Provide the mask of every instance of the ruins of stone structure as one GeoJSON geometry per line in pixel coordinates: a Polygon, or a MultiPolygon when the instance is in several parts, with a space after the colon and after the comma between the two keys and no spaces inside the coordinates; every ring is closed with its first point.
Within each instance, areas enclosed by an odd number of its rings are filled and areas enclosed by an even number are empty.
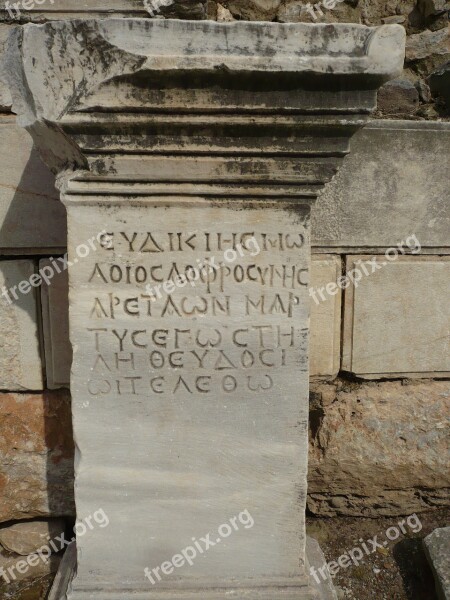
{"type": "MultiPolygon", "coordinates": [[[[73,488],[74,449],[70,388],[72,349],[69,338],[67,271],[62,270],[67,246],[67,215],[52,173],[42,161],[30,135],[17,124],[3,66],[8,35],[16,25],[78,19],[175,18],[231,22],[237,20],[326,23],[401,24],[407,32],[404,72],[380,88],[375,116],[351,139],[351,151],[315,202],[311,217],[310,321],[310,427],[307,508],[318,517],[328,516],[327,527],[338,527],[345,516],[368,517],[380,529],[383,517],[402,518],[415,512],[426,520],[448,505],[450,482],[446,460],[448,447],[445,425],[449,404],[449,283],[450,206],[448,180],[450,125],[444,118],[448,113],[449,5],[441,0],[368,0],[319,3],[322,9],[306,10],[304,0],[206,0],[165,2],[158,8],[140,0],[68,0],[42,1],[24,0],[10,13],[0,1],[0,568],[14,568],[31,559],[49,525],[56,536],[73,523],[75,508],[73,488]],[[342,288],[342,278],[359,271],[361,258],[370,273],[350,288],[342,288]],[[403,250],[390,262],[384,254],[400,246],[403,250]],[[372,274],[370,265],[375,261],[387,264],[372,274]],[[5,303],[4,289],[17,294],[5,303]]],[[[0,593],[17,594],[34,579],[42,597],[50,579],[43,577],[58,568],[59,557],[55,554],[50,561],[15,572],[15,581],[7,583],[0,570],[0,593]]],[[[373,589],[358,589],[356,597],[374,597],[373,589]]],[[[359,585],[354,572],[347,570],[347,583],[359,585]]],[[[326,559],[335,558],[324,541],[326,559]]],[[[161,160],[158,172],[171,173],[161,160]]],[[[281,171],[279,181],[292,182],[281,171]]]]}
{"type": "Polygon", "coordinates": [[[402,70],[405,33],[399,26],[221,24],[172,21],[110,20],[57,22],[17,30],[11,37],[6,66],[17,122],[31,134],[42,157],[54,173],[68,214],[70,335],[73,352],[71,384],[75,453],[76,521],[82,526],[100,509],[108,516],[108,526],[77,539],[78,564],[69,599],[149,597],[162,598],[319,598],[306,568],[305,527],[308,446],[310,209],[325,184],[330,181],[349,150],[350,137],[363,126],[375,106],[377,88],[402,70]]]}

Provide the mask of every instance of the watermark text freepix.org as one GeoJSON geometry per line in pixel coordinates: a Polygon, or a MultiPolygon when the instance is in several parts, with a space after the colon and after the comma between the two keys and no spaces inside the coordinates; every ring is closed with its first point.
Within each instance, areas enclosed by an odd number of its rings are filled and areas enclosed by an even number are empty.
{"type": "MultiPolygon", "coordinates": [[[[18,578],[18,574],[22,575],[26,574],[31,567],[37,566],[40,562],[47,563],[53,553],[58,553],[75,540],[75,536],[71,540],[67,540],[64,533],[52,539],[49,539],[47,544],[42,545],[36,552],[16,561],[12,566],[0,568],[0,579],[3,578],[6,583],[9,584],[18,578]]],[[[97,524],[101,529],[107,527],[110,522],[108,517],[103,509],[99,509],[84,519],[77,522],[74,528],[74,532],[78,538],[84,536],[88,531],[92,531],[97,524]]]]}
{"type": "Polygon", "coordinates": [[[317,305],[327,300],[327,296],[335,296],[339,291],[339,289],[346,289],[351,285],[357,287],[364,276],[369,276],[380,269],[382,269],[391,262],[396,261],[400,255],[405,255],[408,251],[414,255],[421,253],[421,245],[415,234],[411,235],[405,240],[398,243],[396,247],[389,248],[384,255],[385,260],[379,261],[376,256],[364,261],[362,260],[356,262],[356,267],[351,270],[345,275],[338,278],[336,282],[330,282],[325,286],[316,288],[310,287],[309,294],[317,305]]]}
{"type": "Polygon", "coordinates": [[[34,288],[41,286],[44,281],[48,286],[54,276],[66,270],[71,267],[81,259],[86,258],[91,252],[97,250],[96,242],[106,248],[111,242],[105,230],[88,240],[84,243],[77,246],[75,250],[76,257],[73,260],[73,262],[69,261],[67,253],[62,257],[54,258],[49,259],[51,264],[43,267],[36,273],[32,274],[28,279],[22,281],[18,284],[7,288],[3,286],[0,296],[2,296],[7,304],[12,304],[13,300],[18,300],[20,294],[26,295],[34,288]]]}
{"type": "Polygon", "coordinates": [[[358,542],[362,543],[343,554],[335,561],[328,562],[316,570],[314,566],[310,566],[310,573],[317,583],[321,583],[320,578],[324,581],[330,576],[334,578],[341,569],[346,569],[353,565],[357,567],[363,562],[365,558],[380,549],[385,550],[389,543],[397,540],[400,536],[408,534],[408,529],[414,533],[419,533],[422,529],[422,523],[415,513],[398,522],[396,526],[389,527],[384,534],[387,539],[382,542],[378,540],[378,534],[371,539],[365,541],[361,538],[358,542]]]}
{"type": "Polygon", "coordinates": [[[55,0],[23,0],[20,2],[11,2],[9,1],[5,2],[5,8],[11,18],[16,19],[20,19],[22,10],[31,11],[36,9],[36,7],[47,3],[54,5],[55,0]]]}
{"type": "Polygon", "coordinates": [[[198,539],[192,537],[192,543],[166,561],[151,570],[147,566],[144,570],[145,577],[154,585],[162,580],[163,575],[167,576],[173,573],[176,568],[180,568],[186,565],[193,566],[194,562],[199,555],[203,555],[212,548],[221,543],[222,540],[227,538],[239,530],[241,525],[246,529],[251,529],[255,523],[253,518],[247,509],[237,515],[231,518],[219,527],[216,534],[209,533],[198,539]]]}
{"type": "Polygon", "coordinates": [[[150,298],[154,302],[163,297],[162,291],[169,296],[175,291],[176,287],[181,288],[185,287],[188,283],[194,288],[199,280],[208,284],[212,282],[220,269],[226,269],[226,263],[230,264],[237,260],[239,256],[244,258],[246,250],[252,258],[260,254],[261,249],[256,238],[252,237],[246,240],[244,244],[237,244],[236,249],[229,249],[225,251],[223,256],[225,261],[217,264],[214,256],[202,261],[197,258],[197,265],[190,267],[189,271],[185,274],[181,273],[171,279],[167,280],[163,283],[152,286],[148,284],[145,289],[150,298]],[[208,277],[213,274],[213,279],[208,277]]]}

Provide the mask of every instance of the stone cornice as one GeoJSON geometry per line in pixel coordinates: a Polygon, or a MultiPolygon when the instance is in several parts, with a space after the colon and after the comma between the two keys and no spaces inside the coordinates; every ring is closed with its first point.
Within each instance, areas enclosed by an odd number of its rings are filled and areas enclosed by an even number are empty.
{"type": "Polygon", "coordinates": [[[141,194],[170,193],[249,194],[266,185],[271,195],[296,195],[312,199],[332,176],[349,149],[349,139],[375,107],[377,88],[386,80],[396,76],[403,67],[405,32],[400,26],[367,27],[359,25],[329,25],[256,23],[246,22],[226,23],[160,20],[113,19],[61,21],[19,28],[10,37],[6,72],[19,122],[32,134],[42,157],[58,177],[61,190],[84,194],[89,185],[93,193],[122,194],[125,188],[141,194]],[[162,169],[161,157],[168,158],[162,169]]]}

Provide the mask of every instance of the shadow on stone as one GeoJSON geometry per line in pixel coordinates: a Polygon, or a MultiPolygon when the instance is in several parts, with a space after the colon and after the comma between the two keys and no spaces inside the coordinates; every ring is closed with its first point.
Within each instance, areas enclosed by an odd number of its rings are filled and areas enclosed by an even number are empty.
{"type": "Polygon", "coordinates": [[[393,554],[401,575],[406,596],[410,600],[438,600],[435,589],[435,584],[433,574],[427,560],[423,547],[422,538],[410,538],[401,540],[393,549],[393,554]]]}

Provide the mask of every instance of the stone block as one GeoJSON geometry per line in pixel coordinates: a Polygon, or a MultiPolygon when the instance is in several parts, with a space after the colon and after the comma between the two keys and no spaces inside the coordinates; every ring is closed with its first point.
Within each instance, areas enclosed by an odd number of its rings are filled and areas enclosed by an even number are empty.
{"type": "Polygon", "coordinates": [[[274,19],[281,4],[281,0],[224,0],[222,4],[231,12],[233,16],[240,19],[244,19],[252,21],[270,21],[274,19]]]}
{"type": "Polygon", "coordinates": [[[378,92],[378,108],[385,116],[394,115],[404,115],[406,119],[408,115],[416,113],[419,107],[419,93],[414,84],[407,80],[402,79],[387,82],[378,92]]]}
{"type": "Polygon", "coordinates": [[[26,556],[34,553],[43,546],[47,544],[48,540],[55,540],[56,536],[61,536],[65,531],[65,521],[62,519],[44,519],[19,522],[9,525],[0,526],[0,544],[6,551],[26,556]]]}
{"type": "Polygon", "coordinates": [[[40,348],[37,301],[37,290],[29,285],[28,293],[21,293],[18,288],[22,281],[27,281],[35,272],[36,267],[34,262],[30,260],[15,260],[13,261],[0,261],[0,293],[4,292],[0,300],[0,389],[13,391],[26,390],[41,390],[43,386],[42,366],[40,352],[40,348]]]}
{"type": "Polygon", "coordinates": [[[420,76],[428,76],[444,63],[450,59],[450,25],[447,26],[436,31],[426,30],[420,33],[414,34],[407,38],[406,49],[406,64],[411,66],[420,76]]]}
{"type": "Polygon", "coordinates": [[[450,188],[448,184],[448,157],[450,153],[450,123],[439,123],[383,120],[372,122],[352,138],[351,152],[334,180],[328,184],[317,202],[312,215],[312,248],[341,249],[345,252],[359,252],[371,248],[385,248],[393,247],[412,234],[416,234],[425,252],[433,252],[435,248],[449,248],[450,214],[450,188]]]}
{"type": "Polygon", "coordinates": [[[53,253],[56,249],[63,250],[66,245],[66,212],[54,185],[54,176],[42,162],[33,146],[31,138],[27,132],[16,125],[14,117],[0,116],[0,185],[0,254],[19,254],[53,253]]]}
{"type": "Polygon", "coordinates": [[[52,556],[51,560],[45,561],[40,559],[36,561],[33,557],[25,557],[16,554],[4,553],[0,551],[0,595],[1,599],[28,600],[47,598],[47,593],[49,589],[52,576],[58,569],[61,560],[61,556],[56,554],[52,556]]]}
{"type": "MultiPolygon", "coordinates": [[[[316,299],[311,298],[311,336],[310,359],[310,377],[331,378],[338,374],[340,366],[341,289],[336,295],[326,295],[323,302],[316,293],[316,299]]],[[[313,255],[310,286],[314,289],[323,289],[331,282],[336,283],[337,279],[341,274],[341,260],[339,256],[325,255],[313,255]]]]}
{"type": "Polygon", "coordinates": [[[424,543],[425,551],[434,574],[436,583],[436,589],[439,600],[450,600],[450,527],[446,527],[435,530],[425,538],[424,543]]]}
{"type": "Polygon", "coordinates": [[[312,397],[316,407],[316,419],[311,420],[308,487],[308,507],[315,514],[328,517],[339,515],[371,517],[405,515],[449,505],[448,437],[446,423],[450,407],[450,381],[412,381],[406,384],[401,382],[353,383],[338,380],[335,384],[312,384],[312,397]]]}
{"type": "MultiPolygon", "coordinates": [[[[68,312],[69,308],[68,291],[68,274],[67,270],[57,274],[56,272],[49,285],[43,284],[41,288],[41,296],[43,335],[44,343],[47,389],[56,389],[70,386],[70,371],[72,360],[72,349],[69,337],[69,321],[68,312]]],[[[40,269],[51,266],[51,260],[43,260],[39,262],[40,269]]]]}
{"type": "Polygon", "coordinates": [[[426,59],[435,54],[444,57],[442,62],[445,62],[445,58],[450,53],[450,44],[449,40],[450,36],[450,29],[446,27],[437,31],[430,31],[428,30],[409,36],[406,43],[406,58],[407,62],[411,62],[426,59]]]}
{"type": "Polygon", "coordinates": [[[309,257],[306,248],[308,218],[305,209],[281,210],[279,203],[247,206],[238,201],[224,206],[209,201],[197,200],[166,206],[147,199],[142,205],[121,206],[120,215],[111,204],[69,207],[69,238],[74,248],[80,235],[90,237],[106,223],[111,236],[110,249],[104,248],[70,268],[70,276],[75,295],[71,294],[71,331],[74,354],[72,388],[77,444],[82,458],[77,471],[77,509],[80,520],[89,514],[93,506],[102,506],[112,522],[97,538],[83,539],[77,574],[88,578],[93,559],[120,590],[119,564],[138,582],[150,556],[156,565],[177,551],[182,539],[191,539],[197,530],[214,528],[220,514],[232,514],[239,503],[258,515],[260,525],[255,535],[235,537],[233,546],[224,543],[191,569],[193,579],[201,581],[216,570],[231,569],[240,581],[250,561],[252,572],[265,579],[265,573],[294,572],[300,562],[295,549],[288,549],[282,539],[305,543],[299,504],[306,495],[306,471],[299,458],[307,453],[306,425],[308,408],[305,395],[308,384],[307,350],[309,257]],[[233,238],[246,240],[252,230],[247,252],[218,277],[202,275],[202,280],[160,295],[148,270],[145,283],[142,277],[149,264],[146,251],[153,253],[154,275],[170,280],[169,272],[190,273],[190,266],[207,254],[219,265],[233,238]],[[114,274],[128,264],[133,283],[107,281],[101,274],[114,274]],[[127,557],[114,555],[113,547],[121,531],[127,531],[127,557]],[[219,463],[205,451],[205,439],[216,439],[221,457],[219,463]],[[181,234],[179,251],[172,245],[174,226],[181,234]],[[262,555],[251,550],[265,539],[270,539],[262,555]],[[156,499],[155,511],[144,511],[150,495],[156,499]],[[132,438],[137,455],[130,464],[129,442],[132,438]],[[122,492],[133,485],[133,503],[122,492]],[[112,292],[114,315],[105,304],[112,292]],[[141,305],[131,310],[130,292],[141,305]],[[277,474],[268,485],[265,469],[277,474]],[[197,501],[199,491],[211,500],[206,503],[197,501]],[[152,532],[152,540],[139,535],[144,529],[152,532]],[[272,273],[272,279],[263,281],[258,273],[272,273]],[[115,466],[106,477],[112,452],[115,466]],[[145,223],[149,220],[154,232],[149,236],[145,223]],[[242,286],[241,270],[249,275],[242,286]],[[263,465],[256,457],[263,453],[263,465]],[[211,459],[217,468],[210,471],[211,459]],[[276,515],[283,513],[281,525],[276,515]]]}
{"type": "Polygon", "coordinates": [[[71,424],[70,397],[67,391],[59,391],[40,394],[0,394],[0,483],[0,522],[43,517],[73,516],[75,512],[73,496],[73,461],[74,449],[71,424]]]}
{"type": "Polygon", "coordinates": [[[373,265],[369,256],[347,256],[347,273],[357,267],[362,273],[362,279],[354,286],[349,286],[345,293],[343,352],[342,369],[363,378],[402,377],[444,377],[450,374],[450,339],[449,335],[450,309],[448,294],[450,287],[450,257],[403,256],[392,262],[388,261],[385,256],[377,256],[377,270],[372,273],[373,265]],[[366,263],[369,275],[365,276],[359,261],[366,263]]]}
{"type": "Polygon", "coordinates": [[[306,539],[306,554],[309,568],[314,568],[316,572],[320,569],[325,570],[326,578],[318,577],[316,579],[312,578],[313,584],[316,588],[321,599],[322,600],[338,600],[336,589],[334,587],[332,577],[328,568],[325,556],[317,540],[308,535],[306,539]]]}
{"type": "Polygon", "coordinates": [[[166,18],[175,19],[202,20],[207,18],[207,0],[194,1],[192,0],[169,0],[167,6],[161,8],[161,15],[166,18]]]}
{"type": "Polygon", "coordinates": [[[217,18],[216,20],[220,22],[231,22],[235,20],[231,12],[226,8],[220,4],[218,4],[217,7],[217,18]]]}
{"type": "Polygon", "coordinates": [[[418,6],[425,18],[427,18],[431,16],[440,14],[450,9],[450,3],[445,0],[419,0],[418,6]]]}

